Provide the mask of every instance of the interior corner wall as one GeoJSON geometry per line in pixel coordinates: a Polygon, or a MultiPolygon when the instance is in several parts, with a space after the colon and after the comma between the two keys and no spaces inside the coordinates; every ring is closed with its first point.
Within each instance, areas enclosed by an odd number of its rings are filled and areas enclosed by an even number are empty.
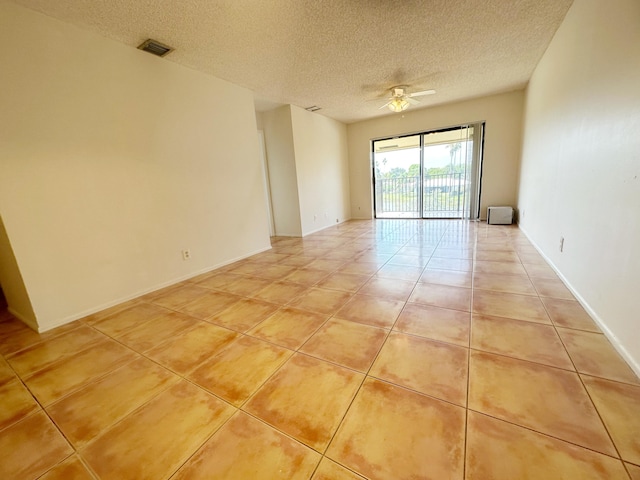
{"type": "Polygon", "coordinates": [[[272,206],[275,234],[279,236],[302,236],[302,230],[300,218],[300,208],[297,179],[295,154],[293,139],[293,130],[290,105],[287,105],[262,113],[262,123],[264,131],[272,206]]]}
{"type": "Polygon", "coordinates": [[[263,116],[262,112],[256,112],[256,124],[257,130],[263,130],[264,128],[263,120],[263,116]]]}
{"type": "Polygon", "coordinates": [[[16,5],[0,1],[0,41],[9,47],[0,52],[0,213],[40,329],[45,330],[122,301],[270,247],[252,92],[16,5]],[[191,259],[185,262],[180,251],[190,249],[191,259]]]}
{"type": "Polygon", "coordinates": [[[273,212],[276,235],[289,236],[303,236],[344,221],[350,218],[348,155],[346,126],[340,122],[292,105],[287,105],[261,114],[264,132],[273,212]]]}
{"type": "Polygon", "coordinates": [[[524,100],[524,91],[516,91],[507,93],[483,97],[465,101],[400,113],[389,113],[377,118],[351,124],[347,126],[351,209],[351,218],[373,218],[373,210],[371,151],[371,140],[399,135],[415,133],[482,121],[486,122],[482,181],[481,186],[481,218],[485,219],[487,207],[493,205],[504,205],[515,206],[517,199],[517,186],[521,147],[522,120],[524,100]]]}
{"type": "Polygon", "coordinates": [[[291,115],[300,207],[300,219],[303,236],[342,222],[350,218],[349,182],[346,124],[315,113],[309,112],[299,107],[291,106],[291,115]]]}
{"type": "Polygon", "coordinates": [[[17,263],[1,217],[0,218],[0,284],[8,304],[9,304],[11,313],[33,328],[37,330],[37,321],[17,263]]]}
{"type": "Polygon", "coordinates": [[[640,321],[637,296],[640,282],[640,105],[640,2],[633,0],[602,2],[598,0],[576,0],[534,72],[527,91],[519,197],[520,227],[556,268],[636,371],[640,375],[640,321]],[[560,237],[564,237],[564,252],[559,251],[560,237]]]}

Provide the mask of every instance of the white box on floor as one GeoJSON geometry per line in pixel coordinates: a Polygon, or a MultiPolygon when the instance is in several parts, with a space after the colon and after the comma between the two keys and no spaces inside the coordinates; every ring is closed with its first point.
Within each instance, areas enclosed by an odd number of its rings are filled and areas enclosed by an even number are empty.
{"type": "Polygon", "coordinates": [[[488,224],[506,225],[512,224],[513,220],[513,208],[506,206],[488,206],[487,221],[488,224]]]}

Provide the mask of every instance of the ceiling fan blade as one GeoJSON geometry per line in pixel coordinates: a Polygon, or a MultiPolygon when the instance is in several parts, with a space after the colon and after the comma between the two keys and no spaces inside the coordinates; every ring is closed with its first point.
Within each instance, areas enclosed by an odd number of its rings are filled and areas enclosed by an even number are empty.
{"type": "Polygon", "coordinates": [[[381,109],[382,109],[386,107],[393,102],[392,101],[391,99],[390,101],[389,101],[380,107],[378,108],[381,109]]]}
{"type": "Polygon", "coordinates": [[[406,99],[410,104],[415,105],[420,104],[421,102],[415,99],[410,97],[406,97],[406,99]]]}
{"type": "Polygon", "coordinates": [[[413,97],[429,95],[435,94],[437,92],[434,90],[427,90],[425,91],[415,92],[408,95],[409,97],[413,97]]]}

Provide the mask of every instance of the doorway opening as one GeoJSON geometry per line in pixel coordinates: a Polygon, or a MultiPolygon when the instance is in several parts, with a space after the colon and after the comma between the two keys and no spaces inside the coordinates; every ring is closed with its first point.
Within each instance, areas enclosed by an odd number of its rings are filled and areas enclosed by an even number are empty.
{"type": "Polygon", "coordinates": [[[479,219],[480,189],[484,128],[484,122],[465,125],[408,135],[376,140],[372,142],[374,209],[374,218],[440,218],[479,219]]]}

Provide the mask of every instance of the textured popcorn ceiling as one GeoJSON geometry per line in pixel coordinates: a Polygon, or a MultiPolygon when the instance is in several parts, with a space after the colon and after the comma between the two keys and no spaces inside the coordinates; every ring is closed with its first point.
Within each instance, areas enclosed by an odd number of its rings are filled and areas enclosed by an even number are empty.
{"type": "Polygon", "coordinates": [[[415,109],[524,87],[573,0],[401,0],[394,2],[383,0],[19,0],[14,2],[134,47],[150,37],[174,47],[175,51],[163,59],[191,67],[253,90],[258,111],[288,103],[304,107],[319,105],[324,115],[349,123],[382,115],[394,115],[390,111],[377,109],[384,103],[390,86],[407,83],[412,91],[436,89],[436,95],[420,98],[422,105],[409,107],[415,109]]]}

